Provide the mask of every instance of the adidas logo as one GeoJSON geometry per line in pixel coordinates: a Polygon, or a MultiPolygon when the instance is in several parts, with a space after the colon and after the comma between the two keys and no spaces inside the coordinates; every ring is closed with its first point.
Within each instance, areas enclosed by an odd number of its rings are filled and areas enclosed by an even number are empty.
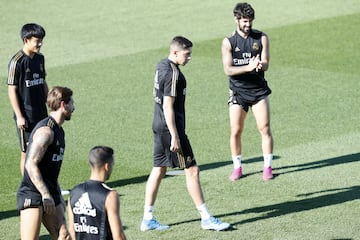
{"type": "Polygon", "coordinates": [[[235,50],[235,52],[240,52],[241,51],[240,48],[236,47],[235,50]]]}
{"type": "Polygon", "coordinates": [[[25,72],[27,72],[25,73],[31,72],[30,68],[26,68],[25,72]]]}
{"type": "Polygon", "coordinates": [[[76,214],[80,215],[80,214],[96,217],[96,209],[93,209],[93,208],[90,201],[89,196],[87,192],[86,192],[82,194],[82,195],[75,204],[74,208],[73,209],[73,213],[76,214]]]}

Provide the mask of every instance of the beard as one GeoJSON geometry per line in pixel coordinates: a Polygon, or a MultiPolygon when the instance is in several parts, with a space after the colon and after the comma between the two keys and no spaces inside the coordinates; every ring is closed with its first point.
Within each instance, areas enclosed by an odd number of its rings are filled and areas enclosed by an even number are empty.
{"type": "Polygon", "coordinates": [[[71,118],[72,113],[70,112],[67,114],[65,114],[64,119],[64,120],[69,121],[71,118]]]}
{"type": "Polygon", "coordinates": [[[244,33],[247,34],[251,32],[252,27],[250,25],[249,27],[245,26],[239,26],[239,30],[244,33]]]}

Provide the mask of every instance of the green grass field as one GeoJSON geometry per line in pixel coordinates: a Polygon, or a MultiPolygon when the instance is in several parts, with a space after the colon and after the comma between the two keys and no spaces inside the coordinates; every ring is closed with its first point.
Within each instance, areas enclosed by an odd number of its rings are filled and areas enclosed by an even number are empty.
{"type": "MultiPolygon", "coordinates": [[[[90,176],[87,161],[88,150],[94,145],[103,144],[114,147],[117,163],[108,185],[118,190],[121,200],[121,215],[128,239],[257,239],[290,240],[297,239],[360,240],[360,176],[360,117],[359,113],[360,63],[360,6],[357,0],[279,1],[262,0],[250,1],[256,11],[255,27],[264,31],[270,36],[271,54],[270,68],[266,75],[273,92],[271,98],[272,129],[275,141],[274,180],[265,183],[261,179],[262,163],[260,141],[253,116],[249,113],[243,138],[244,178],[234,183],[227,181],[233,165],[230,160],[227,97],[228,81],[222,70],[220,47],[222,38],[234,30],[234,24],[231,13],[236,1],[174,1],[158,0],[147,2],[125,0],[91,1],[85,3],[79,0],[51,3],[42,0],[1,2],[2,37],[0,41],[0,78],[6,83],[7,64],[12,55],[22,46],[19,36],[20,27],[26,22],[38,22],[46,28],[47,33],[42,50],[46,58],[48,86],[63,85],[73,88],[76,110],[71,121],[64,124],[67,143],[65,158],[59,180],[63,189],[69,189],[90,176]],[[204,231],[200,227],[200,217],[187,194],[183,175],[163,179],[155,209],[157,218],[162,222],[171,225],[171,229],[163,232],[141,232],[139,229],[143,211],[145,183],[152,166],[152,136],[151,125],[153,114],[152,90],[154,69],[157,62],[168,55],[168,44],[172,37],[179,34],[186,36],[194,42],[192,62],[182,69],[188,80],[187,99],[187,129],[201,172],[201,180],[209,210],[216,216],[233,225],[233,229],[223,232],[204,231]]],[[[19,239],[19,217],[15,207],[17,187],[20,181],[18,144],[5,84],[0,92],[0,179],[0,239],[19,239]]],[[[40,240],[51,239],[42,227],[40,240]]]]}

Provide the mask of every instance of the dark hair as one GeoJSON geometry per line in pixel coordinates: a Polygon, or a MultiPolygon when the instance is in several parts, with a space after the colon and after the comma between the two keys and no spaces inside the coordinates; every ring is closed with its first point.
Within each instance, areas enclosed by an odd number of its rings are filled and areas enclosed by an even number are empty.
{"type": "Polygon", "coordinates": [[[193,45],[193,43],[188,39],[182,36],[175,36],[172,40],[170,44],[172,46],[176,46],[184,50],[185,49],[191,48],[193,45]]]}
{"type": "Polygon", "coordinates": [[[61,101],[63,101],[67,104],[70,101],[73,94],[73,91],[70,89],[66,87],[54,86],[49,92],[47,98],[47,104],[51,111],[55,111],[60,108],[61,104],[61,101]]]}
{"type": "Polygon", "coordinates": [[[237,3],[233,11],[234,15],[237,19],[246,18],[251,19],[249,20],[254,20],[255,18],[255,12],[251,5],[245,2],[243,3],[237,3]]]}
{"type": "Polygon", "coordinates": [[[46,34],[44,28],[41,26],[35,23],[30,23],[26,24],[22,27],[20,32],[20,36],[22,40],[27,39],[34,37],[42,39],[44,38],[46,34]]]}
{"type": "Polygon", "coordinates": [[[111,147],[103,146],[96,146],[92,148],[89,153],[89,162],[92,167],[97,167],[102,166],[106,163],[111,163],[113,160],[113,154],[114,152],[112,148],[111,147]]]}

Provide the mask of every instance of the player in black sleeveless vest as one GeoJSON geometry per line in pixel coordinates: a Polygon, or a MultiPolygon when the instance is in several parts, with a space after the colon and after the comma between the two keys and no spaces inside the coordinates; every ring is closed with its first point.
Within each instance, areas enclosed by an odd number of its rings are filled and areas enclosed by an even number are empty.
{"type": "Polygon", "coordinates": [[[26,156],[24,174],[17,193],[17,207],[20,212],[20,221],[21,239],[38,239],[41,223],[47,228],[50,234],[53,239],[69,239],[70,235],[66,227],[65,215],[65,205],[58,182],[58,178],[61,167],[65,149],[65,140],[62,125],[65,120],[70,120],[74,107],[73,94],[71,89],[62,87],[55,87],[49,91],[47,102],[50,112],[50,116],[38,123],[31,134],[29,147],[26,156]]]}
{"type": "MultiPolygon", "coordinates": [[[[264,77],[264,71],[254,69],[254,70],[242,74],[234,75],[229,75],[229,88],[235,93],[239,93],[244,100],[248,102],[252,105],[259,97],[269,95],[271,91],[267,84],[267,82],[264,77]]],[[[228,39],[230,43],[232,52],[233,66],[243,66],[248,65],[250,57],[259,55],[260,56],[263,49],[261,38],[263,36],[263,32],[256,30],[252,29],[246,39],[239,35],[238,31],[235,31],[228,39]]]]}
{"type": "Polygon", "coordinates": [[[262,150],[264,159],[263,174],[263,179],[268,180],[273,178],[271,162],[273,158],[273,139],[270,127],[270,108],[269,97],[271,91],[264,77],[264,72],[268,69],[269,63],[269,41],[267,35],[263,32],[252,29],[252,22],[256,16],[254,10],[249,3],[237,3],[233,12],[237,30],[229,37],[223,39],[222,46],[222,59],[225,74],[229,77],[229,98],[228,102],[229,106],[230,124],[231,131],[230,138],[230,146],[234,168],[229,178],[232,181],[240,179],[242,175],[242,167],[241,163],[242,157],[242,151],[241,136],[243,131],[245,119],[249,109],[251,108],[257,123],[257,127],[261,135],[262,143],[262,150]]]}
{"type": "Polygon", "coordinates": [[[96,146],[90,150],[89,157],[89,162],[91,169],[91,175],[89,180],[76,186],[70,191],[70,195],[68,200],[69,228],[70,233],[73,239],[80,240],[95,240],[126,239],[122,226],[119,214],[119,200],[118,193],[114,190],[108,187],[104,182],[109,179],[114,164],[113,149],[105,146],[96,146]]]}
{"type": "Polygon", "coordinates": [[[17,128],[21,152],[20,165],[21,174],[23,175],[23,171],[27,146],[31,132],[38,122],[48,116],[46,105],[46,99],[48,91],[48,87],[45,79],[46,73],[44,56],[39,52],[42,45],[43,38],[45,37],[45,31],[42,26],[32,23],[23,26],[21,30],[21,38],[23,42],[23,48],[12,57],[8,65],[8,77],[7,79],[9,99],[14,112],[14,117],[17,128]]]}
{"type": "Polygon", "coordinates": [[[186,177],[188,192],[201,216],[201,228],[221,231],[229,228],[230,224],[222,222],[210,214],[206,206],[200,182],[199,175],[200,171],[195,159],[190,142],[186,134],[185,127],[185,110],[186,80],[179,67],[181,65],[185,65],[191,60],[192,48],[193,45],[191,41],[181,36],[175,36],[170,43],[170,51],[168,57],[160,61],[156,68],[153,93],[155,106],[153,122],[154,144],[153,167],[147,182],[146,187],[144,211],[143,219],[140,226],[140,231],[157,230],[164,230],[169,229],[169,225],[164,225],[157,221],[153,214],[155,202],[160,184],[165,174],[168,167],[184,169],[186,177]]]}
{"type": "MultiPolygon", "coordinates": [[[[59,186],[57,181],[60,170],[65,149],[64,131],[56,122],[51,116],[49,116],[38,123],[35,127],[30,137],[29,148],[30,149],[32,145],[33,141],[33,137],[37,130],[41,128],[46,127],[50,128],[54,135],[52,143],[48,145],[47,149],[38,165],[38,167],[41,173],[42,177],[49,192],[53,197],[55,205],[59,205],[62,199],[59,186]]],[[[24,175],[18,191],[18,196],[21,201],[18,201],[18,209],[21,210],[28,207],[41,205],[42,197],[40,193],[37,189],[35,185],[30,178],[28,170],[27,171],[25,167],[24,175]],[[29,206],[26,205],[29,200],[30,199],[31,201],[29,206]],[[22,201],[22,199],[28,199],[26,200],[22,201]]]]}

